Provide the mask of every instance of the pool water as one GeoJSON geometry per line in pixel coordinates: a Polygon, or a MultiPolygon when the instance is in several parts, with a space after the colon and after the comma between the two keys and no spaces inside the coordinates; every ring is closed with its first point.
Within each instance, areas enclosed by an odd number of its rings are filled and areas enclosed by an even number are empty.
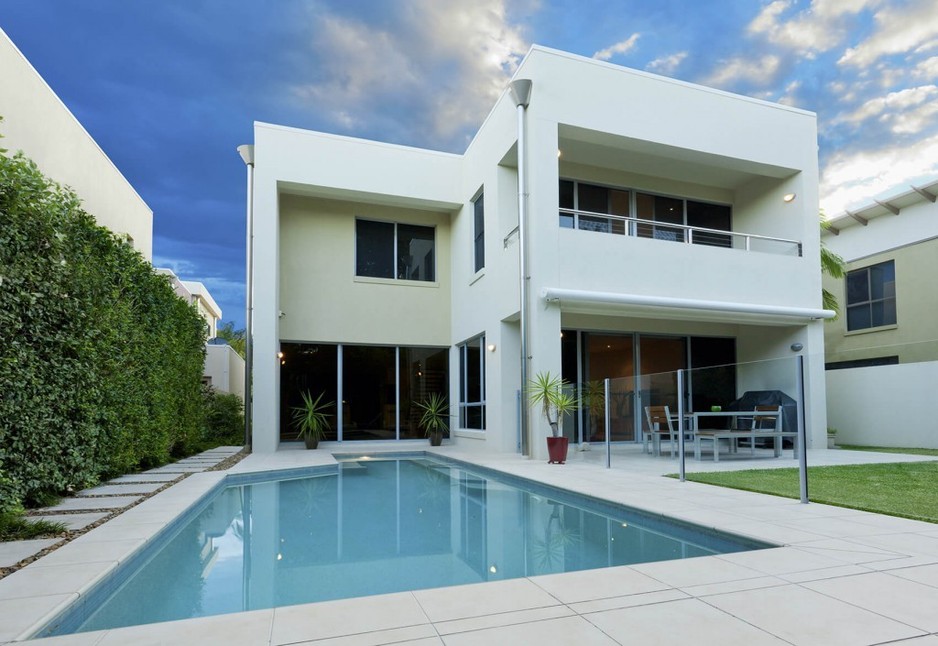
{"type": "Polygon", "coordinates": [[[81,609],[59,619],[44,635],[62,634],[344,598],[757,549],[768,545],[706,530],[539,485],[520,488],[504,480],[455,463],[418,458],[366,459],[343,461],[336,473],[229,486],[223,489],[133,572],[117,572],[106,593],[92,593],[81,609]]]}

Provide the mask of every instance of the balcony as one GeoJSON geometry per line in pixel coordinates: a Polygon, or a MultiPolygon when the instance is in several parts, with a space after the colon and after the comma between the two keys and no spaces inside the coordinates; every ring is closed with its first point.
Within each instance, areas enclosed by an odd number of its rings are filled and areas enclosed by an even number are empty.
{"type": "Polygon", "coordinates": [[[560,228],[575,229],[593,232],[653,239],[663,241],[716,247],[797,257],[802,256],[802,245],[800,241],[748,233],[709,228],[598,212],[559,208],[560,228]]]}

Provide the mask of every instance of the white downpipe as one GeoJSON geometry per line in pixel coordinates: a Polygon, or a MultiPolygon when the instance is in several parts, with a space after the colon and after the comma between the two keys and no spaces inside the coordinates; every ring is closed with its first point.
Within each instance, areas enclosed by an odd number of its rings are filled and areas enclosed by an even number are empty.
{"type": "Polygon", "coordinates": [[[252,419],[253,409],[252,402],[253,340],[253,255],[254,237],[253,214],[254,172],[254,145],[240,145],[237,149],[247,167],[246,245],[246,296],[245,343],[245,385],[244,408],[245,430],[245,446],[251,447],[252,443],[252,419]]]}
{"type": "Polygon", "coordinates": [[[541,296],[546,302],[558,301],[569,303],[582,303],[643,306],[763,315],[783,316],[801,319],[831,319],[837,314],[830,310],[720,301],[602,292],[557,288],[546,288],[541,292],[541,296]]]}
{"type": "Polygon", "coordinates": [[[517,109],[518,131],[517,152],[518,164],[519,246],[520,318],[520,374],[522,398],[520,415],[521,445],[521,453],[526,456],[531,454],[531,444],[529,434],[529,409],[525,396],[528,380],[528,291],[527,284],[529,279],[527,271],[526,232],[527,197],[525,112],[530,100],[532,81],[525,79],[511,81],[510,92],[517,109]]]}

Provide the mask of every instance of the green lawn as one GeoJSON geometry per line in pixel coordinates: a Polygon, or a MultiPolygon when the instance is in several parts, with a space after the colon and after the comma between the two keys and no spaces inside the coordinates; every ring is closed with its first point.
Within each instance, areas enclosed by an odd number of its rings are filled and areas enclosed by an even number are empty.
{"type": "Polygon", "coordinates": [[[938,449],[916,448],[899,448],[881,447],[857,445],[838,445],[837,449],[889,453],[923,455],[934,456],[938,456],[938,449]]]}
{"type": "MultiPolygon", "coordinates": [[[[930,462],[808,467],[808,488],[810,501],[938,523],[938,461],[930,462]]],[[[773,469],[686,474],[686,480],[798,499],[800,495],[797,468],[773,469]]]]}

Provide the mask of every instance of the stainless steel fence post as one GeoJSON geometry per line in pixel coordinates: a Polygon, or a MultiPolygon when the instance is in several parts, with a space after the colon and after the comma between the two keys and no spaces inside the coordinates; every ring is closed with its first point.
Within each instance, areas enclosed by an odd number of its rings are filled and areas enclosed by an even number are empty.
{"type": "Polygon", "coordinates": [[[684,370],[680,368],[677,373],[678,409],[678,424],[679,436],[678,440],[679,458],[679,478],[681,482],[685,482],[685,463],[684,434],[685,430],[684,421],[684,370]]]}
{"type": "Polygon", "coordinates": [[[610,397],[610,379],[607,377],[604,381],[605,436],[606,458],[606,467],[607,469],[611,468],[611,420],[610,397]]]}
{"type": "Polygon", "coordinates": [[[805,394],[804,383],[804,356],[798,355],[796,362],[797,396],[798,394],[797,407],[798,436],[800,503],[806,504],[809,502],[808,493],[807,462],[807,449],[805,415],[804,398],[805,394]]]}

